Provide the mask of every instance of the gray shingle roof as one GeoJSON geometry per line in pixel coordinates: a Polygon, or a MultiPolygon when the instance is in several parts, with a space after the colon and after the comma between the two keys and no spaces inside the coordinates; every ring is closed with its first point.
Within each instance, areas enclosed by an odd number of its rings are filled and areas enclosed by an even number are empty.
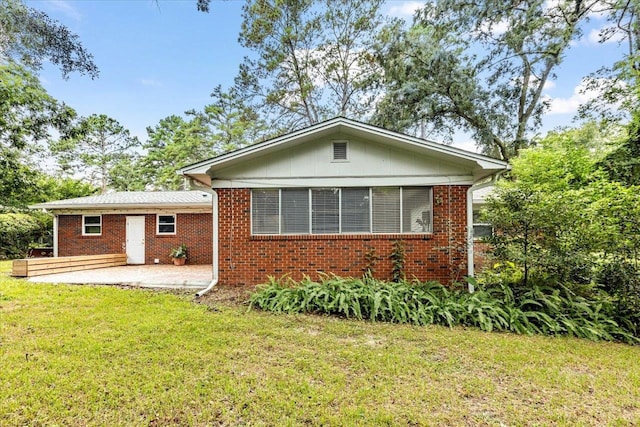
{"type": "Polygon", "coordinates": [[[160,191],[154,192],[138,191],[136,192],[119,192],[55,201],[33,205],[31,208],[47,209],[80,208],[107,208],[116,206],[121,207],[146,206],[150,207],[157,206],[210,206],[212,201],[211,194],[201,191],[160,191]]]}

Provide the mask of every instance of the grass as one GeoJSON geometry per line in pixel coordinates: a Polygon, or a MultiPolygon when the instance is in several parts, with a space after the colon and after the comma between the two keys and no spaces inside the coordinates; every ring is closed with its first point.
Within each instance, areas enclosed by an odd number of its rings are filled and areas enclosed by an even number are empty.
{"type": "MultiPolygon", "coordinates": [[[[227,303],[194,304],[192,295],[105,287],[32,284],[0,274],[0,425],[372,425],[637,425],[640,421],[640,347],[567,338],[530,337],[433,326],[424,327],[376,323],[303,315],[274,315],[227,303]]],[[[8,271],[7,263],[0,262],[0,272],[8,271]]]]}

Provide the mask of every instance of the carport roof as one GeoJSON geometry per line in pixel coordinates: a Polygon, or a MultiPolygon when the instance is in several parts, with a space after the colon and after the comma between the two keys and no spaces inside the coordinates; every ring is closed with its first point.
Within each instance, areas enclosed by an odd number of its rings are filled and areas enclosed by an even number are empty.
{"type": "Polygon", "coordinates": [[[59,210],[66,209],[108,209],[131,208],[186,208],[211,207],[212,199],[211,194],[201,191],[137,191],[133,192],[117,192],[104,194],[49,202],[32,205],[30,208],[35,209],[59,210]]]}

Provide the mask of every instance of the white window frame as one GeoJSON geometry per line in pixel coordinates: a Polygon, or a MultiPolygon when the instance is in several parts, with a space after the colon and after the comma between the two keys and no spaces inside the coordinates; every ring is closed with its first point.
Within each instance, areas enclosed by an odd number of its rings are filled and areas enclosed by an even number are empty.
{"type": "Polygon", "coordinates": [[[82,236],[101,236],[102,234],[103,225],[102,220],[102,216],[101,214],[95,215],[90,215],[86,214],[88,215],[82,215],[82,236]],[[98,217],[100,220],[99,224],[86,224],[86,218],[88,217],[98,217]],[[86,232],[86,227],[89,226],[93,227],[97,226],[101,229],[99,233],[90,233],[86,232]]]}
{"type": "Polygon", "coordinates": [[[474,221],[472,221],[473,241],[482,241],[485,237],[489,237],[493,236],[494,232],[494,230],[492,224],[485,222],[476,222],[475,220],[480,211],[478,210],[473,210],[473,217],[474,221]],[[477,236],[475,231],[477,227],[490,228],[490,232],[488,236],[477,236]]]}
{"type": "Polygon", "coordinates": [[[259,236],[282,235],[281,224],[281,189],[269,188],[255,188],[250,191],[250,215],[251,235],[259,236]],[[254,191],[266,191],[269,190],[278,190],[278,233],[259,233],[255,232],[254,215],[254,191]]]}
{"type": "MultiPolygon", "coordinates": [[[[177,233],[177,214],[162,213],[158,213],[157,215],[156,213],[156,235],[176,235],[177,233]],[[160,229],[160,216],[172,216],[174,220],[173,223],[173,232],[161,232],[160,229]]],[[[165,225],[170,225],[168,224],[162,224],[165,225]]]]}
{"type": "Polygon", "coordinates": [[[338,232],[334,233],[313,233],[313,190],[323,189],[325,187],[311,188],[306,189],[309,193],[308,200],[309,205],[308,210],[309,219],[308,223],[309,229],[306,233],[282,233],[282,188],[278,189],[278,233],[262,233],[254,231],[253,215],[254,217],[254,202],[253,191],[259,191],[262,189],[252,189],[251,194],[251,209],[250,213],[251,229],[251,234],[255,236],[276,235],[341,235],[356,234],[379,235],[407,234],[408,235],[429,235],[433,234],[433,187],[429,186],[409,186],[408,188],[423,188],[428,189],[429,199],[429,230],[422,232],[403,232],[403,187],[394,187],[399,189],[399,223],[400,227],[397,231],[391,232],[373,232],[373,189],[378,187],[368,187],[369,191],[369,230],[356,232],[342,232],[342,192],[345,187],[335,187],[339,190],[338,197],[338,232]]]}

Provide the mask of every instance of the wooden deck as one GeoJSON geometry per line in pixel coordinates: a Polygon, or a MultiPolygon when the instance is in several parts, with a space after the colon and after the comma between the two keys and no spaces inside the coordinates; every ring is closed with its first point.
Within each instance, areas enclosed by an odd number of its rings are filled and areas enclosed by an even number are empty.
{"type": "Polygon", "coordinates": [[[12,266],[12,271],[11,275],[15,277],[29,277],[50,274],[69,272],[116,266],[122,266],[127,264],[127,258],[126,254],[106,254],[102,255],[94,255],[63,257],[43,258],[34,258],[14,260],[12,266]]]}

